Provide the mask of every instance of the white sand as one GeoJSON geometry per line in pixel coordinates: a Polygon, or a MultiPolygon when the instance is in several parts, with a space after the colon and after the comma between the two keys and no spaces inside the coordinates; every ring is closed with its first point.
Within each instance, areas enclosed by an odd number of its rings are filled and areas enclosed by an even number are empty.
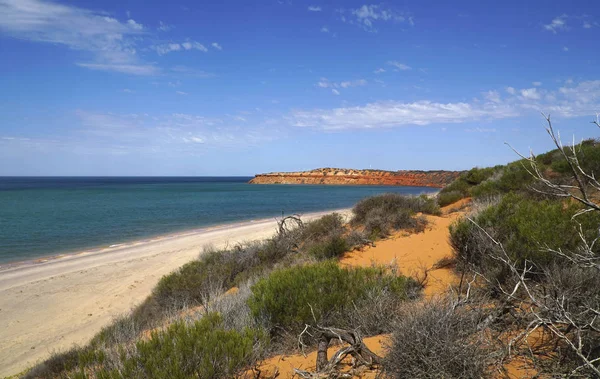
{"type": "MultiPolygon", "coordinates": [[[[101,250],[66,256],[41,263],[32,263],[0,270],[0,377],[16,374],[49,356],[52,352],[66,350],[74,344],[84,345],[105,325],[117,315],[128,312],[147,297],[160,278],[198,256],[204,246],[210,244],[218,248],[246,241],[268,238],[276,231],[275,219],[241,223],[210,228],[113,247],[101,250]]],[[[305,221],[324,215],[332,211],[303,215],[305,221]]],[[[349,215],[349,210],[341,210],[342,214],[349,215]]]]}

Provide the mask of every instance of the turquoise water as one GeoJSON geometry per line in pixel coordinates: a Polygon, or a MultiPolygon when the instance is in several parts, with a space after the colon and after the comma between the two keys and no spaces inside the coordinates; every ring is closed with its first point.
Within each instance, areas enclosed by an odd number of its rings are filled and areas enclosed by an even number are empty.
{"type": "Polygon", "coordinates": [[[60,253],[68,253],[96,247],[102,247],[148,237],[213,225],[262,218],[276,217],[282,214],[301,213],[350,207],[362,198],[380,193],[391,192],[406,194],[432,193],[435,189],[419,187],[356,186],[290,185],[251,185],[246,183],[250,178],[241,177],[145,178],[21,178],[0,177],[0,262],[18,261],[60,253]]]}

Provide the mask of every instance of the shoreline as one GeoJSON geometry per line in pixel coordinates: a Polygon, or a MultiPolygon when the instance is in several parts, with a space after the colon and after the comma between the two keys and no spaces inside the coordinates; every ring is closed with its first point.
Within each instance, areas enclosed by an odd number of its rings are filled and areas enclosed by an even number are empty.
{"type": "MultiPolygon", "coordinates": [[[[238,243],[269,238],[276,232],[277,223],[275,217],[212,226],[179,233],[153,237],[107,248],[60,256],[41,262],[22,262],[18,265],[0,270],[0,326],[0,376],[15,375],[49,356],[54,352],[67,350],[75,344],[84,345],[104,326],[108,324],[117,316],[128,312],[146,298],[161,278],[199,256],[204,246],[211,245],[217,248],[226,248],[238,243]]],[[[302,214],[303,220],[308,221],[329,213],[338,212],[345,216],[351,214],[348,208],[302,214]]]]}
{"type": "MultiPolygon", "coordinates": [[[[113,243],[109,245],[95,246],[63,252],[51,253],[30,258],[12,261],[0,262],[0,276],[6,271],[23,266],[44,264],[59,259],[64,259],[75,256],[79,256],[103,253],[108,253],[114,250],[167,239],[186,236],[209,231],[229,228],[276,220],[276,217],[250,219],[214,224],[165,233],[150,235],[144,237],[113,243]]],[[[340,208],[338,209],[329,209],[304,213],[293,213],[306,217],[310,217],[316,214],[327,213],[344,212],[348,211],[352,208],[340,208]]]]}

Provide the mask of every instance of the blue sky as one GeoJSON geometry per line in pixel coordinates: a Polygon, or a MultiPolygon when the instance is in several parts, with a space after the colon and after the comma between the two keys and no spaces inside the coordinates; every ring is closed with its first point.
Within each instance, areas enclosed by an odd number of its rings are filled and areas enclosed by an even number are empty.
{"type": "Polygon", "coordinates": [[[0,175],[251,175],[261,172],[333,167],[397,169],[465,169],[508,162],[517,158],[505,142],[524,152],[542,152],[551,148],[540,112],[550,113],[565,140],[595,137],[599,131],[590,123],[600,111],[600,54],[597,43],[600,39],[600,3],[592,1],[404,1],[400,2],[276,0],[252,1],[78,1],[0,0],[0,175]]]}

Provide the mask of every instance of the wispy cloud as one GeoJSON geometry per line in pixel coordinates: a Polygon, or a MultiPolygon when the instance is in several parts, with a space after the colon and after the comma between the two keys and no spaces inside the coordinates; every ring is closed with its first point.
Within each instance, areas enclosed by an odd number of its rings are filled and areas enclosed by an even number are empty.
{"type": "Polygon", "coordinates": [[[84,67],[130,73],[157,71],[149,69],[150,65],[141,63],[136,51],[136,40],[145,33],[145,27],[131,18],[122,22],[106,13],[40,0],[0,0],[0,32],[21,39],[42,43],[51,43],[65,46],[71,49],[91,53],[93,61],[78,65],[84,67]],[[133,68],[139,65],[138,69],[133,68]]]}
{"type": "MultiPolygon", "coordinates": [[[[202,78],[202,79],[215,77],[215,74],[201,70],[181,65],[178,65],[171,68],[170,71],[171,73],[183,76],[194,78],[202,78]]],[[[176,82],[179,83],[181,82],[176,82]]]]}
{"type": "Polygon", "coordinates": [[[169,151],[194,152],[198,148],[241,148],[254,145],[277,138],[274,132],[268,133],[264,131],[265,125],[237,126],[242,121],[239,116],[217,118],[185,113],[174,113],[160,116],[148,114],[123,114],[90,112],[80,110],[74,113],[80,125],[80,131],[74,135],[73,143],[85,144],[89,141],[93,141],[94,145],[105,148],[117,148],[124,153],[130,153],[142,150],[148,150],[154,152],[169,151]]]}
{"type": "Polygon", "coordinates": [[[384,8],[379,5],[372,5],[364,5],[358,8],[349,10],[341,9],[338,10],[341,16],[341,21],[357,25],[369,32],[378,32],[374,24],[382,22],[407,23],[414,26],[414,22],[412,16],[404,13],[399,12],[389,8],[384,8]]]}
{"type": "Polygon", "coordinates": [[[126,74],[146,76],[159,74],[161,72],[159,68],[153,65],[141,65],[119,64],[112,64],[90,63],[76,63],[78,66],[93,70],[118,72],[126,74]]]}
{"type": "Polygon", "coordinates": [[[413,69],[409,66],[400,62],[396,61],[388,61],[387,64],[391,66],[395,67],[396,71],[400,70],[403,71],[409,70],[413,69]]]}
{"type": "Polygon", "coordinates": [[[159,25],[157,29],[160,31],[165,32],[166,32],[172,29],[172,26],[164,23],[161,21],[159,21],[159,25]]]}
{"type": "Polygon", "coordinates": [[[502,109],[490,103],[484,104],[454,103],[442,103],[427,101],[420,101],[409,103],[394,101],[383,101],[371,103],[361,106],[329,109],[318,109],[310,111],[297,111],[291,117],[293,125],[301,127],[314,127],[328,130],[361,129],[382,128],[409,125],[425,125],[437,123],[459,123],[487,118],[500,118],[514,116],[513,112],[508,109],[502,109]]]}
{"type": "Polygon", "coordinates": [[[188,93],[183,91],[176,91],[176,94],[181,95],[188,95],[188,93]]]}
{"type": "Polygon", "coordinates": [[[186,41],[181,43],[170,43],[152,46],[151,49],[155,51],[160,55],[164,55],[170,53],[170,52],[183,51],[196,50],[204,52],[208,52],[208,49],[202,44],[198,42],[194,41],[186,41]]]}
{"type": "Polygon", "coordinates": [[[328,88],[332,89],[332,93],[339,96],[340,92],[339,89],[344,89],[352,87],[364,86],[368,84],[367,80],[363,79],[352,80],[348,81],[334,82],[331,81],[326,78],[322,78],[317,82],[316,86],[322,88],[328,88]]]}
{"type": "Polygon", "coordinates": [[[386,72],[386,70],[382,68],[379,68],[373,71],[375,72],[373,73],[378,74],[386,72]]]}
{"type": "Polygon", "coordinates": [[[567,20],[568,16],[565,14],[562,15],[554,18],[550,23],[543,25],[543,28],[556,34],[560,31],[564,31],[568,29],[567,24],[567,20]]]}
{"type": "MultiPolygon", "coordinates": [[[[287,118],[292,125],[300,127],[310,127],[328,130],[384,128],[412,125],[447,124],[499,119],[522,116],[543,111],[562,117],[594,116],[600,108],[600,80],[578,82],[577,84],[569,82],[563,86],[553,90],[534,88],[515,89],[514,87],[506,87],[506,93],[503,97],[498,91],[492,90],[485,93],[469,102],[451,102],[445,103],[428,100],[422,100],[413,102],[391,101],[380,101],[357,106],[328,109],[296,110],[287,118]]],[[[469,131],[492,132],[491,128],[477,128],[469,131]]]]}
{"type": "Polygon", "coordinates": [[[218,50],[222,50],[223,49],[221,45],[216,42],[214,42],[210,45],[214,48],[218,50]]]}
{"type": "Polygon", "coordinates": [[[329,33],[329,29],[328,28],[324,26],[325,27],[323,27],[319,30],[324,33],[329,33]]]}
{"type": "Polygon", "coordinates": [[[322,11],[322,8],[319,6],[310,6],[309,5],[308,10],[314,12],[318,12],[322,11]]]}

